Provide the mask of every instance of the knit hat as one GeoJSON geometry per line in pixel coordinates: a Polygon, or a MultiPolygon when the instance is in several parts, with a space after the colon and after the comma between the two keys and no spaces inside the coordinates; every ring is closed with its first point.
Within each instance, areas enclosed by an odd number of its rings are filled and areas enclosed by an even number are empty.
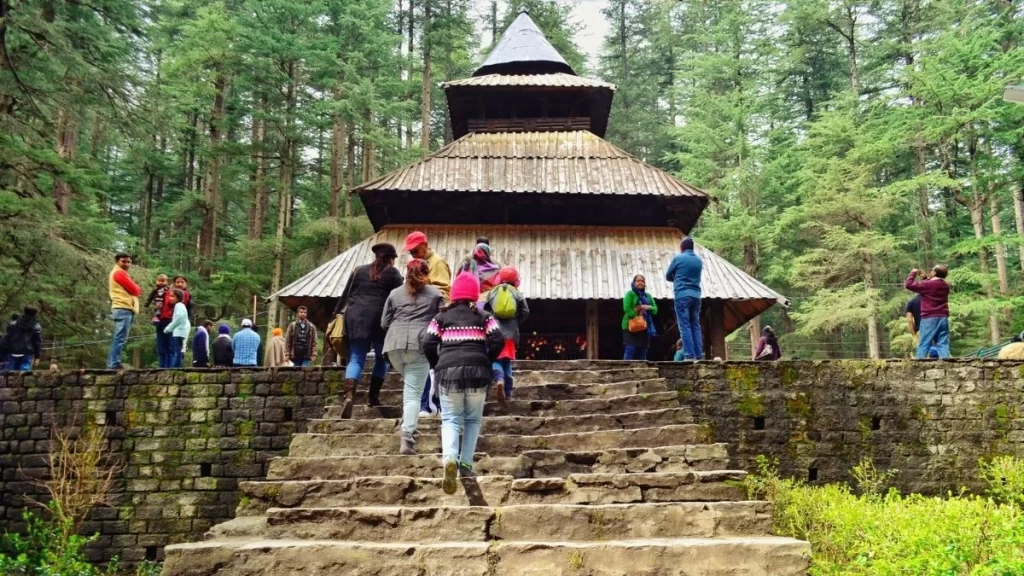
{"type": "Polygon", "coordinates": [[[466,300],[474,302],[479,299],[480,287],[478,279],[472,273],[466,272],[461,272],[456,277],[452,284],[451,291],[451,301],[461,301],[466,300]]]}
{"type": "Polygon", "coordinates": [[[277,336],[281,336],[283,333],[282,329],[279,327],[275,327],[272,331],[272,335],[276,337],[277,336]]]}
{"type": "Polygon", "coordinates": [[[219,334],[228,335],[230,334],[230,329],[229,325],[225,323],[221,323],[218,327],[218,332],[219,334]]]}
{"type": "Polygon", "coordinates": [[[491,257],[491,248],[488,244],[484,243],[477,243],[475,251],[479,251],[486,255],[488,261],[491,257]]]}
{"type": "Polygon", "coordinates": [[[681,251],[694,250],[694,242],[691,237],[687,236],[682,240],[681,247],[681,251]]]}
{"type": "Polygon", "coordinates": [[[408,252],[423,244],[427,244],[428,240],[426,234],[420,231],[412,231],[406,238],[403,249],[403,252],[408,252]]]}
{"type": "Polygon", "coordinates": [[[510,284],[518,288],[520,283],[520,279],[517,269],[511,266],[503,266],[498,273],[499,280],[503,283],[510,284]]]}

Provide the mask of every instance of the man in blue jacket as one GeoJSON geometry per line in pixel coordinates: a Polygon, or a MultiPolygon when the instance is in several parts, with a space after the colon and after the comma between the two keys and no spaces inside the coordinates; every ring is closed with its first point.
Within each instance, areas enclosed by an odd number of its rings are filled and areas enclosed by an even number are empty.
{"type": "Polygon", "coordinates": [[[674,293],[674,306],[678,324],[684,360],[698,360],[703,358],[703,339],[700,321],[701,303],[701,280],[703,265],[701,258],[695,254],[693,238],[685,237],[681,244],[681,252],[673,258],[666,273],[666,280],[673,283],[674,293]]]}

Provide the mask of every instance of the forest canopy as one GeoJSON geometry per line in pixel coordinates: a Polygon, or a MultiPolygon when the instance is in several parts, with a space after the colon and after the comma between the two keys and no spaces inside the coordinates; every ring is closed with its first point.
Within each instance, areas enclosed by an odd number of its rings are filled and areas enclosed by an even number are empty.
{"type": "MultiPolygon", "coordinates": [[[[262,298],[367,236],[372,230],[351,188],[441,148],[452,137],[440,83],[469,76],[522,6],[578,73],[617,84],[608,136],[609,141],[717,197],[694,232],[699,240],[792,300],[792,310],[775,309],[750,328],[756,334],[766,320],[781,334],[785,353],[803,358],[904,356],[910,348],[902,283],[909,269],[949,263],[954,353],[965,354],[1024,330],[1020,314],[1024,251],[1024,105],[1002,101],[1005,86],[1024,83],[1024,8],[1008,0],[714,0],[608,0],[602,13],[608,31],[599,54],[585,55],[578,42],[586,24],[573,15],[573,2],[434,0],[92,0],[0,0],[0,310],[5,317],[29,304],[40,307],[47,348],[67,367],[100,365],[109,341],[107,278],[116,250],[126,250],[137,258],[133,274],[147,292],[157,272],[187,275],[199,317],[235,322],[258,304],[258,325],[280,325],[288,312],[262,298]]],[[[140,314],[130,346],[145,365],[152,360],[152,327],[140,314]]],[[[750,352],[748,332],[738,332],[730,350],[741,358],[750,352]]]]}

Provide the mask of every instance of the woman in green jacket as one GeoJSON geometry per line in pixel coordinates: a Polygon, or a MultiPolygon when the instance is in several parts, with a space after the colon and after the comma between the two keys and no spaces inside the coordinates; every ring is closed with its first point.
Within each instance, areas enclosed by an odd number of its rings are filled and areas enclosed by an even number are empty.
{"type": "Polygon", "coordinates": [[[652,316],[657,314],[658,310],[655,300],[646,293],[646,282],[644,276],[636,275],[632,282],[631,289],[623,296],[623,307],[624,315],[621,324],[625,351],[624,360],[646,360],[650,343],[650,337],[656,334],[652,316]],[[639,317],[644,320],[642,329],[638,320],[634,320],[639,317]],[[633,325],[631,330],[631,321],[633,325]]]}

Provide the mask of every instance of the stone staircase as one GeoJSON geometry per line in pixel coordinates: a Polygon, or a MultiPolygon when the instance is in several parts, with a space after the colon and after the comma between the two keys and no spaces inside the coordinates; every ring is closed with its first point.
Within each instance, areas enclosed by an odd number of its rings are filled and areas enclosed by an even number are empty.
{"type": "Polygon", "coordinates": [[[460,480],[461,488],[452,496],[441,491],[438,417],[421,419],[416,456],[399,456],[401,384],[397,374],[389,374],[379,409],[358,406],[351,419],[340,419],[340,406],[327,407],[324,419],[311,421],[308,433],[295,435],[288,456],[271,462],[267,481],[241,483],[242,499],[235,519],[213,527],[205,542],[167,546],[164,576],[344,575],[665,575],[806,575],[811,550],[805,542],[770,536],[771,504],[745,500],[742,471],[728,470],[727,446],[711,442],[707,428],[696,423],[654,368],[639,364],[581,362],[552,364],[520,362],[511,414],[499,414],[496,405],[488,402],[475,466],[478,477],[460,480]]]}

